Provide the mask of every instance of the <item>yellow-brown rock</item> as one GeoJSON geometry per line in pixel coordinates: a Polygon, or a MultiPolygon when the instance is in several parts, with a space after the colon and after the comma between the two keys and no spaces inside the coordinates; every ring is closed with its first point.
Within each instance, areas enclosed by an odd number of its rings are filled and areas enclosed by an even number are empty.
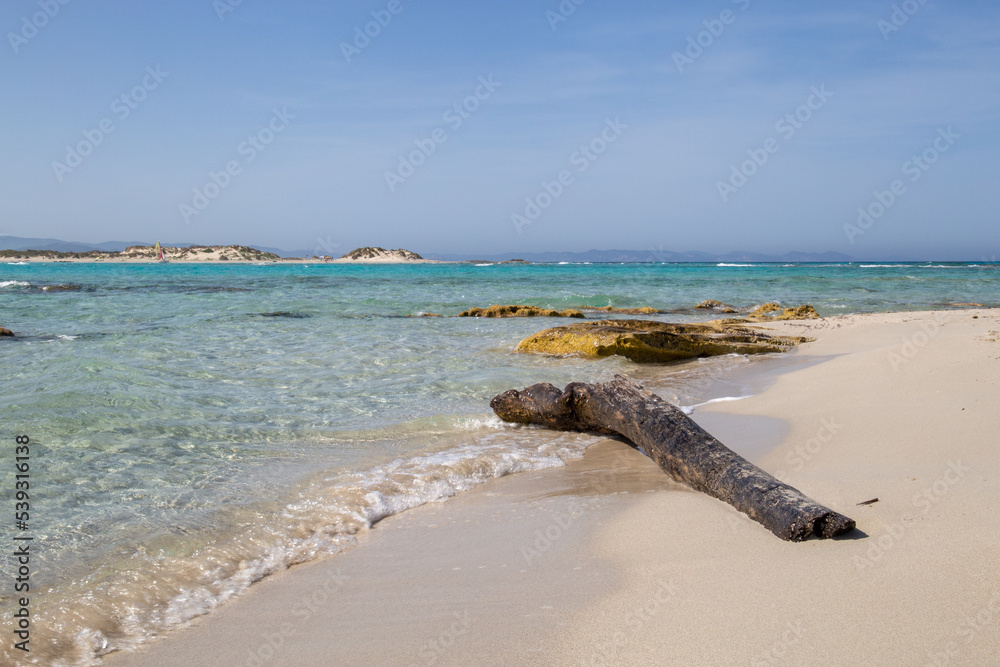
{"type": "Polygon", "coordinates": [[[803,319],[820,319],[818,312],[810,305],[803,305],[792,308],[784,308],[776,303],[768,303],[760,306],[750,313],[749,318],[758,321],[794,320],[803,319]]]}
{"type": "Polygon", "coordinates": [[[586,317],[581,311],[573,309],[558,311],[551,309],[543,309],[538,307],[525,305],[493,305],[487,308],[472,308],[462,312],[457,316],[465,317],[507,318],[514,317],[561,317],[582,318],[586,317]]]}
{"type": "Polygon", "coordinates": [[[752,354],[785,351],[809,339],[799,337],[771,336],[752,329],[741,323],[717,321],[704,323],[678,324],[644,320],[602,320],[546,329],[523,340],[517,345],[516,351],[560,355],[577,355],[591,357],[619,355],[639,363],[665,362],[689,358],[731,354],[752,354]]]}

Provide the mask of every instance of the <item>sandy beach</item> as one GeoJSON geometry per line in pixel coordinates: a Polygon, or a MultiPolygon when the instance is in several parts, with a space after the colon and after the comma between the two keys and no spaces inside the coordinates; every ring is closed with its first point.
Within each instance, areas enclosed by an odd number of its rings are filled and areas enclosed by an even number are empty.
{"type": "Polygon", "coordinates": [[[1000,168],[1000,2],[696,3],[509,2],[499,3],[332,2],[313,5],[262,2],[134,3],[125,11],[94,12],[85,2],[37,0],[5,4],[10,50],[0,253],[0,442],[5,442],[6,555],[0,563],[0,667],[431,667],[793,665],[1000,665],[1000,228],[993,176],[1000,168]]]}
{"type": "Polygon", "coordinates": [[[493,480],[444,503],[430,504],[384,520],[360,536],[360,545],[347,553],[271,576],[240,598],[132,654],[107,655],[107,665],[687,665],[997,664],[1000,658],[1000,532],[992,510],[1000,504],[1000,459],[997,455],[1000,394],[1000,310],[979,310],[859,315],[768,325],[777,330],[817,338],[793,353],[797,366],[755,397],[698,408],[693,417],[725,443],[821,503],[857,519],[858,531],[843,539],[788,544],[723,503],[673,483],[646,458],[619,442],[597,438],[585,457],[563,468],[493,480]]]}

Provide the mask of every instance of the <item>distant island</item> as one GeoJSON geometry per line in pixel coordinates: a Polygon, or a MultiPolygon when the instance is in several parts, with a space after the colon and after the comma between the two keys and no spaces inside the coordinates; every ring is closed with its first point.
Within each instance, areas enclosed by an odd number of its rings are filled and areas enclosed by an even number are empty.
{"type": "MultiPolygon", "coordinates": [[[[122,251],[93,250],[84,252],[69,252],[50,250],[0,250],[0,258],[11,260],[36,261],[91,262],[157,262],[158,258],[155,246],[136,245],[127,247],[122,251]]],[[[184,248],[172,247],[163,247],[165,259],[170,262],[221,262],[225,261],[244,262],[266,262],[283,261],[278,255],[246,246],[203,246],[193,245],[184,248]]]]}
{"type": "MultiPolygon", "coordinates": [[[[162,250],[167,263],[237,262],[306,263],[322,262],[327,263],[419,263],[432,262],[409,250],[401,249],[388,250],[380,247],[365,247],[356,249],[338,258],[314,256],[310,258],[292,257],[282,257],[272,252],[241,245],[219,246],[190,245],[185,247],[162,246],[162,250]]],[[[106,250],[72,251],[21,249],[0,250],[0,259],[20,261],[75,262],[160,262],[156,247],[151,245],[132,245],[120,251],[106,250]]]]}
{"type": "MultiPolygon", "coordinates": [[[[337,258],[322,253],[319,246],[313,249],[286,250],[271,247],[231,245],[209,245],[174,242],[165,245],[168,260],[181,262],[194,261],[312,262],[409,263],[413,262],[532,263],[801,263],[977,261],[990,262],[984,258],[946,259],[938,257],[890,256],[853,257],[839,252],[789,252],[778,254],[738,251],[723,253],[695,251],[677,252],[662,248],[641,250],[613,249],[582,251],[518,251],[506,253],[417,253],[404,249],[388,249],[372,246],[360,247],[337,258]],[[206,247],[214,252],[205,252],[206,247]]],[[[0,258],[35,261],[149,261],[154,243],[137,241],[129,242],[112,241],[99,243],[82,243],[49,238],[30,238],[0,235],[0,258]]],[[[330,244],[320,244],[326,249],[330,244]]]]}
{"type": "Polygon", "coordinates": [[[379,247],[363,247],[354,250],[333,261],[368,262],[377,263],[425,262],[435,260],[427,260],[418,254],[408,250],[402,249],[389,250],[379,247]]]}

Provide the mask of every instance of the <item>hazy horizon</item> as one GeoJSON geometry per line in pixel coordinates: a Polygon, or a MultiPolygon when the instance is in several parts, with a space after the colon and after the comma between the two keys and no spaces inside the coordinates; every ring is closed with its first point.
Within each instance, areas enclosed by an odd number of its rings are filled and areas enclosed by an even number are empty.
{"type": "MultiPolygon", "coordinates": [[[[913,262],[917,263],[936,262],[994,263],[1000,261],[995,257],[944,258],[932,254],[924,256],[904,255],[850,255],[836,251],[808,252],[793,250],[785,252],[759,253],[749,253],[739,250],[732,250],[725,252],[707,252],[699,249],[641,248],[591,248],[581,251],[547,250],[463,252],[454,253],[442,252],[424,248],[416,249],[396,247],[390,245],[383,248],[389,250],[401,249],[414,252],[426,258],[453,261],[461,259],[472,260],[478,258],[494,261],[501,257],[510,259],[546,255],[592,255],[596,253],[625,253],[633,255],[642,255],[642,259],[632,259],[623,261],[672,263],[679,262],[700,262],[731,261],[734,255],[764,254],[776,261],[821,262],[913,262]],[[790,255],[806,255],[810,257],[825,255],[839,255],[828,259],[786,259],[790,255]],[[708,255],[702,259],[676,259],[669,255],[708,255]]],[[[330,251],[318,243],[313,249],[303,248],[283,248],[251,243],[219,243],[207,245],[243,245],[266,251],[277,251],[285,257],[323,255],[339,257],[366,246],[360,246],[341,252],[337,250],[330,251]]],[[[155,245],[155,241],[108,241],[89,243],[68,239],[36,239],[42,241],[91,246],[104,251],[115,251],[103,246],[118,245],[155,245]]],[[[50,250],[53,248],[35,247],[22,242],[31,238],[0,235],[0,250],[50,250]],[[14,249],[7,239],[17,239],[21,241],[14,249]]],[[[165,247],[180,247],[206,245],[202,243],[173,240],[161,241],[165,247]]],[[[86,252],[80,249],[64,249],[60,252],[86,252]]],[[[534,259],[533,261],[560,261],[555,259],[534,259]]],[[[609,261],[617,263],[620,259],[598,260],[589,261],[609,261]]],[[[767,260],[745,259],[740,261],[773,261],[767,260]]]]}

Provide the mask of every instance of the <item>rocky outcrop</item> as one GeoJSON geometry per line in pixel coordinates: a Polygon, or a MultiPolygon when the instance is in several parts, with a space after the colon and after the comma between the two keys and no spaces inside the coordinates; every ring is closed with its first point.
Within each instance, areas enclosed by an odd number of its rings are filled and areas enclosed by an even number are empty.
{"type": "MultiPolygon", "coordinates": [[[[784,307],[776,303],[772,302],[759,305],[745,316],[751,320],[758,321],[792,320],[799,319],[817,319],[821,317],[811,305],[803,305],[796,307],[784,307]]],[[[750,309],[746,308],[740,309],[716,300],[705,300],[694,308],[726,314],[745,313],[750,309]]]]}
{"type": "Polygon", "coordinates": [[[354,250],[342,256],[341,259],[358,261],[363,260],[402,261],[411,261],[424,259],[419,254],[403,249],[388,250],[380,247],[363,247],[354,250]]]}
{"type": "Polygon", "coordinates": [[[750,328],[738,322],[718,321],[704,323],[678,324],[644,320],[603,320],[552,328],[539,332],[521,341],[515,350],[520,352],[597,357],[619,355],[640,363],[665,362],[689,358],[733,354],[753,354],[786,351],[809,339],[798,337],[769,335],[750,328]]]}
{"type": "Polygon", "coordinates": [[[0,337],[15,337],[15,334],[9,329],[2,327],[0,327],[0,337]]]}
{"type": "Polygon", "coordinates": [[[524,305],[492,305],[487,308],[471,308],[460,313],[457,317],[475,317],[498,318],[523,317],[558,317],[585,318],[584,314],[580,310],[570,309],[559,311],[524,305]]]}
{"type": "Polygon", "coordinates": [[[750,313],[748,317],[753,320],[758,321],[792,320],[809,319],[820,319],[818,312],[810,305],[803,305],[796,307],[790,307],[786,308],[776,303],[768,303],[759,306],[750,313]]]}
{"type": "Polygon", "coordinates": [[[697,309],[711,310],[717,312],[729,314],[736,313],[739,311],[734,307],[716,300],[706,300],[694,307],[697,309]]]}

